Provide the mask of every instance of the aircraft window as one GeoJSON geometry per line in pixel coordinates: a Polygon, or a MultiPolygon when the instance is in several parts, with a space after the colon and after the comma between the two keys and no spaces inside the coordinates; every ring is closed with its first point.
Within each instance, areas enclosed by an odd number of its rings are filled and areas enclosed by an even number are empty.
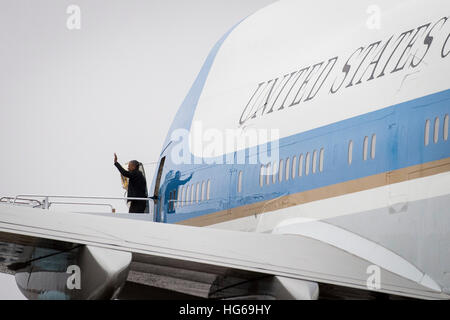
{"type": "Polygon", "coordinates": [[[244,172],[240,171],[238,177],[238,193],[242,192],[242,179],[243,173],[244,172]]]}
{"type": "Polygon", "coordinates": [[[205,199],[205,190],[206,192],[205,187],[205,181],[202,181],[201,190],[201,201],[204,201],[205,199]]]}
{"type": "Polygon", "coordinates": [[[266,185],[269,185],[270,184],[270,180],[272,176],[271,167],[271,163],[268,163],[266,166],[266,185]]]}
{"type": "Polygon", "coordinates": [[[318,151],[314,150],[312,160],[312,172],[315,173],[316,173],[317,167],[317,152],[318,151]]]}
{"type": "Polygon", "coordinates": [[[175,190],[177,189],[173,190],[173,198],[172,207],[172,211],[174,211],[177,204],[177,190],[175,190]]]}
{"type": "Polygon", "coordinates": [[[173,190],[173,204],[172,208],[174,211],[176,207],[178,202],[178,192],[177,190],[173,190]]]}
{"type": "Polygon", "coordinates": [[[190,203],[192,204],[194,203],[195,195],[195,185],[192,185],[191,188],[190,203]]]}
{"type": "Polygon", "coordinates": [[[367,135],[364,139],[363,148],[363,159],[364,161],[367,160],[368,154],[368,139],[367,135]]]}
{"type": "Polygon", "coordinates": [[[290,159],[289,156],[286,160],[285,173],[285,180],[288,181],[290,177],[290,159]]]}
{"type": "Polygon", "coordinates": [[[180,202],[179,206],[182,207],[183,207],[184,195],[184,186],[182,186],[180,192],[180,202]]]}
{"type": "Polygon", "coordinates": [[[284,160],[281,159],[279,162],[278,178],[281,183],[283,180],[283,172],[284,160]]]}
{"type": "Polygon", "coordinates": [[[179,196],[178,207],[181,207],[182,203],[183,191],[183,187],[182,185],[179,189],[179,196]]]}
{"type": "Polygon", "coordinates": [[[292,162],[292,179],[295,179],[296,175],[297,162],[297,158],[298,157],[294,156],[292,162]]]}
{"type": "Polygon", "coordinates": [[[197,204],[199,202],[200,194],[200,183],[197,183],[196,188],[196,200],[197,204]]]}
{"type": "Polygon", "coordinates": [[[444,120],[444,124],[443,133],[444,141],[447,141],[448,139],[449,123],[449,116],[450,115],[446,114],[444,120]]]}
{"type": "Polygon", "coordinates": [[[306,155],[305,164],[305,175],[307,176],[309,175],[310,167],[310,155],[309,151],[306,155]]]}
{"type": "Polygon", "coordinates": [[[173,190],[172,193],[171,211],[174,211],[175,209],[176,202],[177,196],[177,190],[173,190]]]}
{"type": "Polygon", "coordinates": [[[177,189],[173,190],[173,194],[172,198],[173,198],[172,204],[171,208],[172,206],[172,211],[174,211],[177,203],[177,190],[175,190],[177,189]]]}
{"type": "Polygon", "coordinates": [[[211,186],[210,180],[208,180],[207,185],[207,200],[210,200],[210,184],[211,186]]]}
{"type": "Polygon", "coordinates": [[[176,194],[177,194],[176,190],[172,190],[174,191],[171,191],[171,195],[170,197],[172,201],[171,200],[171,205],[169,209],[169,210],[173,211],[175,209],[176,201],[176,194]]]}
{"type": "Polygon", "coordinates": [[[175,192],[177,192],[177,196],[176,207],[178,208],[180,206],[181,194],[181,188],[183,187],[179,186],[177,191],[175,192]]]}
{"type": "Polygon", "coordinates": [[[274,185],[277,181],[277,176],[278,170],[277,163],[278,162],[274,161],[272,167],[272,183],[274,183],[274,185]]]}
{"type": "Polygon", "coordinates": [[[303,174],[303,165],[304,157],[302,153],[299,157],[299,165],[298,174],[300,178],[303,174]]]}
{"type": "Polygon", "coordinates": [[[189,184],[186,188],[185,204],[188,205],[190,200],[190,186],[189,184]]]}
{"type": "Polygon", "coordinates": [[[376,153],[376,134],[374,134],[372,135],[371,148],[371,159],[375,159],[376,153]]]}
{"type": "Polygon", "coordinates": [[[348,146],[348,164],[351,165],[353,156],[353,142],[351,139],[348,146]]]}
{"type": "Polygon", "coordinates": [[[319,160],[319,168],[320,172],[323,172],[324,162],[324,149],[323,147],[320,151],[319,160]]]}
{"type": "Polygon", "coordinates": [[[263,187],[264,182],[264,178],[265,166],[263,165],[262,164],[260,170],[260,174],[259,181],[260,187],[263,187]]]}
{"type": "Polygon", "coordinates": [[[424,143],[426,147],[427,146],[429,145],[429,138],[430,124],[430,120],[427,119],[425,125],[425,139],[424,143]]]}
{"type": "Polygon", "coordinates": [[[435,118],[434,129],[434,143],[436,144],[438,142],[439,132],[439,122],[440,122],[438,117],[435,118]]]}
{"type": "Polygon", "coordinates": [[[173,201],[172,195],[173,197],[173,193],[171,190],[169,193],[169,201],[168,203],[169,207],[169,211],[172,211],[172,206],[173,202],[172,199],[173,201]]]}

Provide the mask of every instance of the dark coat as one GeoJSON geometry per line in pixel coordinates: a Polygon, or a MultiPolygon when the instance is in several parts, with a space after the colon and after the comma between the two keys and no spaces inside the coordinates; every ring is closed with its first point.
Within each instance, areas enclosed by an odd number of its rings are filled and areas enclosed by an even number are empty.
{"type": "Polygon", "coordinates": [[[148,198],[146,180],[142,172],[137,169],[132,171],[127,171],[116,161],[115,165],[122,175],[129,178],[128,186],[128,190],[127,197],[132,198],[148,198]]]}

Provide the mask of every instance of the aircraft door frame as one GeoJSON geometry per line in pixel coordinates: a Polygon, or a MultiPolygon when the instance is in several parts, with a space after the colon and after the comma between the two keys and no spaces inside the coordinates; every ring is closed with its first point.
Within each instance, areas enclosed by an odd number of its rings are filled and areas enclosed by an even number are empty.
{"type": "Polygon", "coordinates": [[[154,202],[154,212],[153,221],[156,222],[160,222],[162,217],[161,214],[161,198],[159,192],[161,181],[162,175],[164,168],[166,157],[165,156],[160,159],[157,175],[155,182],[154,195],[155,199],[153,200],[154,202]]]}

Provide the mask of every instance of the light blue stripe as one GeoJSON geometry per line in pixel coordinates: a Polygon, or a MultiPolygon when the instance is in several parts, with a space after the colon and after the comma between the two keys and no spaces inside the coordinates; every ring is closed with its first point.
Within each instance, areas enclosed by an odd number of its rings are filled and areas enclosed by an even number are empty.
{"type": "Polygon", "coordinates": [[[168,222],[173,223],[203,215],[271,199],[281,196],[310,190],[424,163],[450,157],[450,141],[443,141],[444,116],[450,113],[450,89],[373,112],[284,138],[279,141],[281,159],[291,158],[309,152],[325,150],[324,171],[270,185],[261,188],[259,184],[260,165],[192,165],[170,166],[167,170],[179,170],[185,176],[193,171],[193,177],[189,184],[191,184],[212,179],[211,200],[177,209],[175,214],[168,214],[168,222]],[[431,120],[429,146],[424,145],[425,119],[431,120]],[[370,159],[370,141],[373,133],[377,136],[375,160],[370,159]],[[237,194],[237,174],[241,169],[244,173],[242,194],[237,194]],[[433,143],[434,123],[436,117],[440,118],[438,143],[433,143]],[[369,137],[368,160],[363,161],[363,141],[365,136],[369,137]],[[352,165],[348,165],[348,144],[351,139],[354,143],[352,165]]]}

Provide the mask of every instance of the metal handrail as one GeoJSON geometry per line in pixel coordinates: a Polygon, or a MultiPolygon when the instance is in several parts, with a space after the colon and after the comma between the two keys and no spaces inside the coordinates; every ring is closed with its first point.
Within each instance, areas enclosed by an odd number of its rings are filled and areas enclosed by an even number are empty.
{"type": "Polygon", "coordinates": [[[34,207],[40,207],[44,209],[49,209],[51,205],[55,204],[58,205],[69,205],[96,206],[106,206],[110,207],[112,212],[115,212],[115,209],[112,204],[108,203],[101,203],[75,202],[50,201],[51,198],[58,199],[64,199],[87,200],[115,200],[138,201],[149,201],[153,198],[123,197],[116,197],[94,196],[75,196],[53,195],[18,195],[12,199],[15,200],[11,203],[15,204],[19,202],[16,202],[26,197],[29,198],[42,198],[42,202],[34,199],[27,199],[30,201],[35,201],[39,204],[34,207]]]}
{"type": "Polygon", "coordinates": [[[38,198],[49,198],[70,199],[81,199],[102,200],[123,200],[138,201],[136,200],[147,201],[152,200],[149,196],[148,198],[126,197],[111,197],[89,196],[71,196],[49,195],[19,195],[14,198],[16,199],[20,199],[21,197],[38,198]]]}
{"type": "Polygon", "coordinates": [[[34,199],[30,199],[18,197],[1,197],[0,200],[0,202],[18,204],[28,204],[32,202],[38,203],[37,204],[35,207],[37,206],[41,206],[42,205],[41,201],[34,199]],[[21,201],[28,201],[26,202],[18,202],[18,200],[21,201]],[[4,201],[5,200],[7,201],[4,201]]]}
{"type": "Polygon", "coordinates": [[[49,207],[53,205],[75,205],[94,206],[106,206],[110,208],[113,213],[115,211],[115,209],[111,204],[103,203],[96,203],[78,202],[49,202],[49,207]]]}

